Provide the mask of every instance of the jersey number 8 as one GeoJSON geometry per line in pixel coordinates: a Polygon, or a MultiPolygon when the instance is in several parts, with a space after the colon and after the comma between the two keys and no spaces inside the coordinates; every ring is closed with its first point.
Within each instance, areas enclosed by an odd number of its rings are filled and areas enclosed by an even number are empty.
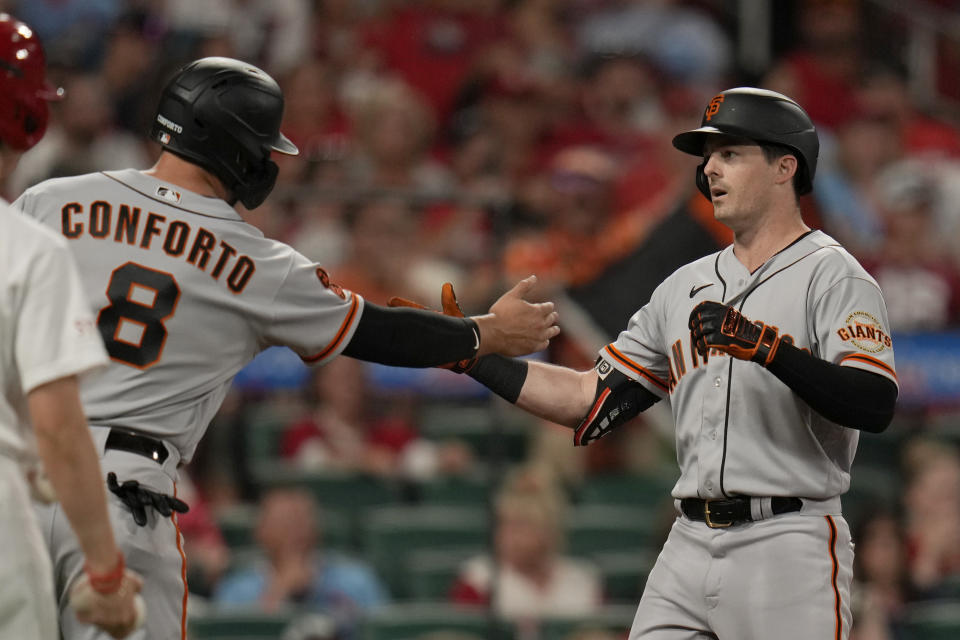
{"type": "Polygon", "coordinates": [[[180,290],[173,276],[167,273],[154,270],[129,261],[113,271],[106,291],[110,304],[100,310],[97,320],[98,327],[110,357],[114,360],[142,369],[152,366],[160,359],[168,333],[163,322],[174,314],[180,295],[180,290]]]}

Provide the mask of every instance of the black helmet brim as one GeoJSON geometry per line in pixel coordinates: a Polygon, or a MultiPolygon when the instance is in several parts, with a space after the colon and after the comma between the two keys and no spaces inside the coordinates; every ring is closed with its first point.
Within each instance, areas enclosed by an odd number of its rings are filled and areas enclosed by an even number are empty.
{"type": "Polygon", "coordinates": [[[726,126],[722,129],[712,126],[704,126],[696,129],[678,134],[673,138],[672,143],[675,148],[685,153],[697,156],[702,156],[704,146],[708,136],[719,135],[742,138],[756,142],[765,142],[765,140],[757,138],[748,131],[734,127],[726,126]]]}

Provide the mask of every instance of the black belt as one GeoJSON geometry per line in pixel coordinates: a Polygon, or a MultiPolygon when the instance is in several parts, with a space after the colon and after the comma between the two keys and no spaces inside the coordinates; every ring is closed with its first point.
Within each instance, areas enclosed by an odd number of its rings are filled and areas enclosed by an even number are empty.
{"type": "MultiPolygon", "coordinates": [[[[710,528],[722,528],[755,520],[752,515],[751,497],[735,497],[726,499],[707,500],[696,498],[685,498],[681,500],[681,509],[685,516],[692,520],[706,522],[710,528]]],[[[771,502],[771,510],[774,515],[799,511],[802,507],[803,503],[801,499],[793,497],[772,497],[771,502]]]]}
{"type": "Polygon", "coordinates": [[[168,457],[169,453],[163,442],[154,438],[129,431],[112,428],[106,440],[105,448],[126,451],[144,456],[162,465],[168,457]]]}

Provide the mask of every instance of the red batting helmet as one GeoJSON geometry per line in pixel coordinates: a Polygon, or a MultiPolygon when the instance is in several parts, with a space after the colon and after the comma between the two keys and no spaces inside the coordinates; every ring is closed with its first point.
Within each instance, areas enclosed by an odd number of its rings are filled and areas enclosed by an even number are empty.
{"type": "Polygon", "coordinates": [[[16,150],[25,151],[38,142],[45,132],[49,117],[48,101],[61,99],[64,91],[47,83],[45,76],[45,56],[41,43],[28,25],[5,13],[0,13],[0,141],[16,150]]]}

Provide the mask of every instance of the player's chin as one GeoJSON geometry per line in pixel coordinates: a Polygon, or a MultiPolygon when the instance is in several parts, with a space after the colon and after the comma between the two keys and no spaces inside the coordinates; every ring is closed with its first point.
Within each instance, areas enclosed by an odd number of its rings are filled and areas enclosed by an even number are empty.
{"type": "Polygon", "coordinates": [[[719,196],[712,199],[712,204],[713,206],[715,219],[722,221],[723,220],[730,217],[730,213],[731,209],[728,200],[728,196],[724,195],[725,196],[719,196]]]}

